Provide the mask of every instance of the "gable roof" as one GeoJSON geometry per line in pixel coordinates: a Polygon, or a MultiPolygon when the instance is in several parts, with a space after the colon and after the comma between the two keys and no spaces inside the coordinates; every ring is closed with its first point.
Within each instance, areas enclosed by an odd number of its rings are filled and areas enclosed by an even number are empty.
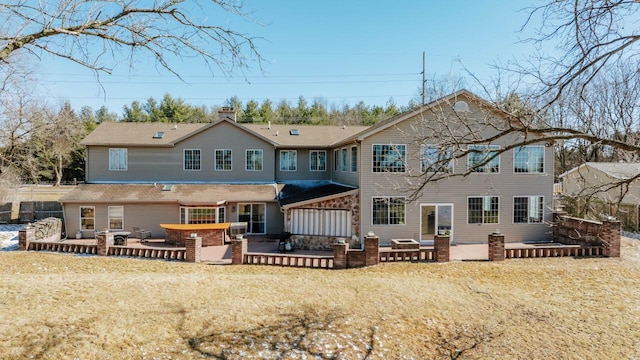
{"type": "Polygon", "coordinates": [[[463,100],[471,101],[480,106],[495,112],[506,118],[511,118],[511,115],[495,107],[494,105],[469,91],[465,89],[463,89],[446,96],[445,96],[430,103],[422,106],[414,110],[400,114],[385,120],[379,122],[371,126],[357,134],[349,138],[344,139],[341,143],[347,143],[353,141],[361,141],[368,137],[386,129],[394,126],[399,123],[414,117],[442,105],[443,104],[463,98],[463,100]]]}
{"type": "Polygon", "coordinates": [[[107,122],[100,124],[97,128],[81,141],[81,145],[110,146],[163,147],[172,147],[181,141],[214,127],[222,123],[228,123],[275,146],[292,148],[301,147],[328,147],[369,127],[366,126],[330,126],[266,124],[245,124],[237,123],[228,117],[212,123],[182,123],[178,124],[160,123],[107,122]],[[160,132],[164,136],[160,137],[154,136],[160,132]]]}
{"type": "Polygon", "coordinates": [[[600,171],[616,179],[624,180],[632,178],[640,175],[640,163],[632,163],[610,162],[587,162],[579,166],[569,170],[559,176],[560,178],[564,177],[568,174],[574,172],[586,167],[590,167],[600,171]]]}

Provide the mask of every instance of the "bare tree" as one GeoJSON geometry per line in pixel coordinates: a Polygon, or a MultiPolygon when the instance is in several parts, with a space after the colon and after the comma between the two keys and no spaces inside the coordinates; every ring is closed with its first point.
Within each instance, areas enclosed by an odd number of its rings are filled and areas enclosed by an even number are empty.
{"type": "Polygon", "coordinates": [[[94,71],[98,74],[110,72],[118,63],[127,58],[131,66],[140,55],[151,56],[159,66],[179,76],[171,61],[187,57],[198,57],[208,65],[214,64],[226,73],[235,69],[246,67],[250,60],[262,60],[255,43],[256,38],[234,30],[224,25],[226,20],[219,17],[231,15],[246,20],[250,16],[243,11],[241,3],[235,0],[169,0],[163,1],[107,0],[92,1],[72,0],[48,1],[20,0],[0,4],[0,62],[9,63],[14,53],[27,52],[37,57],[45,53],[74,62],[94,71]]]}

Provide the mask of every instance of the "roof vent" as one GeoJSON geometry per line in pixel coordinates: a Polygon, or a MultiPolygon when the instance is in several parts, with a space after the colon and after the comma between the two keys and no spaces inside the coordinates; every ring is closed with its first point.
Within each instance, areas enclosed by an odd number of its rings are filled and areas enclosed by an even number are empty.
{"type": "Polygon", "coordinates": [[[465,112],[469,111],[469,104],[464,101],[458,100],[454,105],[454,110],[457,112],[465,112]]]}
{"type": "Polygon", "coordinates": [[[173,189],[173,185],[164,185],[163,184],[162,191],[172,191],[173,189]]]}
{"type": "Polygon", "coordinates": [[[295,135],[295,136],[299,135],[299,130],[297,129],[291,129],[290,131],[290,135],[295,135]]]}
{"type": "Polygon", "coordinates": [[[159,131],[155,133],[153,137],[155,139],[162,139],[164,136],[164,132],[160,131],[159,131]]]}

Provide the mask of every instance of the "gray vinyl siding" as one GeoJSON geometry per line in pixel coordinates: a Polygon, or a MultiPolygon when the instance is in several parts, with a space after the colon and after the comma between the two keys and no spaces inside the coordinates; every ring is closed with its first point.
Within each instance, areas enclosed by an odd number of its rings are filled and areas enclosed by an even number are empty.
{"type": "Polygon", "coordinates": [[[320,149],[291,149],[284,148],[276,150],[276,181],[281,182],[300,180],[330,180],[331,171],[329,157],[330,150],[320,149]],[[296,171],[280,171],[280,152],[284,150],[297,150],[297,167],[296,171]],[[326,171],[310,171],[310,161],[309,156],[311,150],[326,150],[327,155],[326,171]]]}
{"type": "MultiPolygon", "coordinates": [[[[506,242],[537,241],[549,241],[552,236],[551,229],[547,224],[552,218],[553,164],[553,146],[545,147],[544,174],[516,174],[513,170],[513,151],[507,151],[500,155],[500,172],[496,174],[475,173],[465,177],[456,177],[427,185],[416,200],[405,205],[405,225],[372,225],[372,198],[378,196],[408,196],[407,177],[416,184],[421,179],[411,176],[420,174],[419,143],[412,143],[407,134],[412,134],[408,120],[395,126],[367,137],[361,144],[360,184],[362,213],[361,220],[361,233],[365,234],[373,230],[381,239],[382,244],[388,242],[393,238],[407,238],[420,239],[421,204],[453,204],[453,240],[457,243],[486,243],[488,234],[497,229],[504,233],[506,242]],[[372,173],[372,144],[407,144],[407,172],[403,174],[372,173]],[[513,224],[513,196],[544,196],[545,206],[545,224],[513,224]],[[499,224],[467,224],[467,199],[472,196],[499,196],[499,224]]],[[[466,156],[454,164],[454,173],[463,173],[467,167],[466,156]]],[[[514,139],[504,139],[504,144],[512,144],[514,139]]]]}
{"type": "Polygon", "coordinates": [[[128,169],[124,171],[109,171],[109,147],[89,146],[87,153],[87,182],[228,182],[273,182],[275,175],[275,157],[273,145],[266,142],[228,123],[221,123],[216,126],[178,143],[175,147],[165,148],[128,147],[128,169]],[[232,171],[214,171],[214,149],[232,149],[232,171]],[[263,171],[245,171],[245,153],[247,149],[263,149],[263,171]],[[187,171],[183,170],[183,149],[199,149],[201,153],[201,170],[187,171]]]}
{"type": "Polygon", "coordinates": [[[332,180],[337,183],[354,186],[358,186],[359,182],[359,174],[362,169],[362,154],[359,147],[358,152],[358,171],[354,172],[351,171],[351,145],[341,146],[343,147],[334,148],[328,151],[331,155],[331,163],[332,180]],[[337,171],[335,170],[333,162],[334,150],[340,150],[345,149],[346,147],[347,153],[347,162],[346,171],[342,171],[342,167],[339,165],[337,171]]]}

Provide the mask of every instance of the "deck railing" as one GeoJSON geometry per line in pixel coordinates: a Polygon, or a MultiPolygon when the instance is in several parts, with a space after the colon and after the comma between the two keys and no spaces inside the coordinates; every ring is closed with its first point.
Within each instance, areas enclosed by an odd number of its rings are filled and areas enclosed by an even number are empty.
{"type": "Polygon", "coordinates": [[[520,248],[511,248],[505,249],[505,258],[531,258],[554,257],[601,257],[605,256],[605,250],[603,246],[583,246],[565,247],[552,246],[550,247],[520,248]]]}
{"type": "Polygon", "coordinates": [[[244,255],[243,264],[254,265],[266,265],[303,268],[315,268],[330,269],[334,267],[334,260],[333,256],[301,255],[274,254],[272,253],[246,253],[244,255]]]}
{"type": "Polygon", "coordinates": [[[122,246],[113,246],[108,248],[108,254],[111,256],[124,256],[156,259],[175,260],[185,260],[186,249],[173,249],[151,248],[138,248],[122,246]]]}
{"type": "Polygon", "coordinates": [[[406,261],[411,262],[436,262],[435,254],[435,250],[430,248],[412,249],[395,249],[379,248],[379,262],[402,262],[406,261]]]}
{"type": "Polygon", "coordinates": [[[28,250],[39,251],[64,252],[62,253],[89,254],[93,255],[97,254],[97,245],[93,244],[73,244],[61,242],[30,242],[28,250]]]}

